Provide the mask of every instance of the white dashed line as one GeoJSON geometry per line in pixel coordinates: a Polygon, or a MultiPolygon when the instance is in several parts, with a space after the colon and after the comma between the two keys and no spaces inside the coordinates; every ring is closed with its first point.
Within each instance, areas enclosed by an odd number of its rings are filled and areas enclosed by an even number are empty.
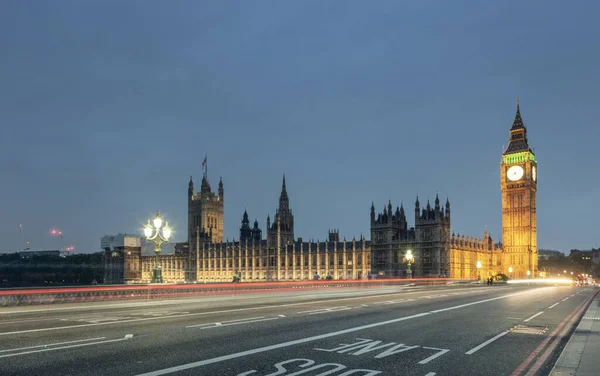
{"type": "Polygon", "coordinates": [[[536,317],[544,313],[544,311],[541,311],[528,318],[524,320],[524,322],[528,322],[535,318],[536,317]]]}

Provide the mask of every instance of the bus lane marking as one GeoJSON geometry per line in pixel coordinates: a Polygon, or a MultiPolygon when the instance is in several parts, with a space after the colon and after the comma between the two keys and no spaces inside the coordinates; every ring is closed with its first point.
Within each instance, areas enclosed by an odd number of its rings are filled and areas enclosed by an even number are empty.
{"type": "Polygon", "coordinates": [[[337,347],[332,349],[315,348],[316,351],[334,352],[340,354],[356,355],[356,356],[365,354],[376,351],[383,350],[373,357],[379,359],[411,350],[418,349],[435,350],[436,353],[418,362],[418,364],[426,364],[450,351],[449,349],[445,349],[416,345],[409,345],[402,343],[391,342],[385,343],[382,341],[368,339],[356,338],[357,342],[349,344],[341,344],[337,347]]]}
{"type": "Polygon", "coordinates": [[[423,317],[438,313],[444,312],[507,298],[531,293],[530,289],[525,291],[517,292],[463,304],[401,317],[389,320],[381,321],[336,331],[279,343],[275,344],[220,356],[180,365],[139,374],[137,376],[158,376],[182,371],[229,360],[241,358],[252,355],[315,341],[378,327],[423,317]]]}

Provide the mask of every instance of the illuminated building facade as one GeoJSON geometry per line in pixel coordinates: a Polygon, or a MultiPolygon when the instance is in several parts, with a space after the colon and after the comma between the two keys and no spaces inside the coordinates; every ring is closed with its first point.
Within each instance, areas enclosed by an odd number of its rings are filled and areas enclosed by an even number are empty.
{"type": "MultiPolygon", "coordinates": [[[[330,231],[325,241],[304,241],[294,235],[294,221],[284,175],[277,209],[271,223],[271,216],[267,218],[265,239],[256,219],[252,228],[246,211],[243,215],[238,241],[223,242],[223,218],[224,198],[223,181],[219,182],[218,194],[212,192],[204,169],[200,192],[195,193],[191,177],[188,186],[188,242],[175,244],[175,254],[162,254],[160,258],[165,282],[200,281],[231,281],[236,274],[245,282],[272,280],[287,281],[319,278],[346,279],[361,279],[373,274],[383,277],[402,277],[407,276],[405,254],[410,249],[415,257],[412,263],[412,277],[444,277],[462,279],[482,279],[502,273],[515,278],[526,278],[529,270],[532,278],[537,275],[537,243],[536,220],[537,162],[528,144],[526,129],[517,103],[517,111],[510,132],[510,143],[503,153],[500,166],[502,203],[502,243],[495,243],[486,229],[481,238],[456,234],[451,231],[451,207],[448,199],[442,204],[437,194],[432,206],[429,201],[423,206],[417,197],[414,209],[414,226],[409,227],[403,204],[394,210],[390,201],[378,215],[372,203],[370,213],[370,241],[363,238],[340,241],[338,230],[330,231]]],[[[118,277],[110,279],[131,282],[147,282],[151,280],[154,258],[139,254],[107,250],[107,255],[113,258],[107,265],[113,265],[118,277]]]]}
{"type": "Polygon", "coordinates": [[[500,172],[502,199],[502,232],[503,248],[506,254],[504,262],[513,268],[513,277],[518,278],[527,278],[529,272],[532,276],[536,276],[538,267],[537,242],[536,209],[537,175],[537,160],[528,143],[527,130],[521,117],[519,102],[517,102],[517,109],[514,121],[510,131],[509,145],[503,153],[500,165],[500,172]]]}

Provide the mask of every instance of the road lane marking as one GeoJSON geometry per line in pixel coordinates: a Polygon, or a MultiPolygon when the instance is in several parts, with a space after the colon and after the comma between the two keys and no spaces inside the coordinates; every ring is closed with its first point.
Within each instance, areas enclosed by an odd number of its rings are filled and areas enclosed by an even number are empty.
{"type": "Polygon", "coordinates": [[[501,333],[484,342],[468,351],[464,354],[468,355],[471,355],[477,351],[491,343],[500,338],[508,333],[508,331],[505,331],[501,333]]]}
{"type": "Polygon", "coordinates": [[[559,304],[559,302],[558,302],[554,304],[549,307],[548,308],[548,309],[552,309],[553,308],[559,304]]]}
{"type": "Polygon", "coordinates": [[[350,333],[396,323],[426,316],[445,311],[488,302],[496,300],[524,294],[531,293],[532,289],[520,292],[514,293],[490,299],[483,300],[439,310],[423,312],[421,313],[389,320],[368,324],[337,331],[276,344],[212,358],[149,372],[137,375],[138,376],[158,376],[186,370],[220,362],[283,348],[306,343],[350,333]]]}
{"type": "Polygon", "coordinates": [[[81,347],[95,345],[118,342],[127,341],[133,337],[125,336],[127,337],[117,339],[101,341],[76,344],[65,346],[56,347],[27,351],[16,353],[0,355],[0,358],[10,357],[17,356],[26,355],[36,353],[52,351],[59,350],[81,347]]]}
{"type": "Polygon", "coordinates": [[[353,308],[346,306],[342,306],[344,307],[338,307],[324,308],[312,310],[304,311],[297,312],[297,314],[308,313],[309,315],[314,314],[318,314],[325,313],[334,312],[352,309],[353,308]]]}
{"type": "Polygon", "coordinates": [[[541,311],[524,320],[524,322],[528,322],[535,318],[536,317],[544,313],[544,311],[541,311]]]}
{"type": "Polygon", "coordinates": [[[240,319],[228,320],[229,321],[219,322],[208,323],[198,324],[194,325],[186,326],[186,328],[198,327],[203,326],[215,325],[219,325],[223,323],[230,323],[244,321],[260,319],[262,319],[265,317],[263,316],[259,317],[247,318],[240,319]]]}
{"type": "MultiPolygon", "coordinates": [[[[166,317],[152,317],[117,321],[86,324],[80,324],[67,326],[44,328],[32,329],[19,331],[5,332],[0,332],[0,336],[37,332],[59,330],[66,330],[74,328],[87,327],[103,325],[108,325],[155,320],[162,320],[169,318],[189,317],[216,314],[256,310],[272,308],[279,308],[311,304],[315,304],[325,302],[329,302],[360,299],[381,297],[395,295],[422,293],[422,291],[415,291],[411,292],[403,292],[386,294],[370,295],[366,295],[328,300],[326,301],[312,301],[265,306],[240,308],[208,312],[189,313],[189,314],[174,315],[166,317]]],[[[531,291],[530,289],[526,291],[517,293],[515,294],[519,294],[531,291]]]]}
{"type": "MultiPolygon", "coordinates": [[[[514,296],[514,294],[510,294],[508,295],[501,296],[499,297],[491,298],[479,301],[464,304],[456,306],[450,307],[445,308],[431,311],[433,313],[438,313],[452,310],[462,308],[473,305],[502,299],[509,296],[514,296]]],[[[520,293],[515,293],[517,294],[521,294],[532,290],[527,290],[527,291],[520,293]]]]}
{"type": "Polygon", "coordinates": [[[426,364],[435,359],[438,357],[439,357],[450,351],[449,349],[442,349],[438,348],[428,347],[423,346],[422,348],[425,349],[437,350],[439,351],[435,354],[425,359],[420,361],[419,364],[426,364]]]}
{"type": "Polygon", "coordinates": [[[352,307],[341,307],[343,308],[330,309],[314,312],[309,313],[309,315],[321,314],[326,313],[336,312],[348,310],[352,309],[352,307]]]}
{"type": "Polygon", "coordinates": [[[285,342],[254,349],[244,351],[191,363],[150,372],[138,375],[139,376],[156,376],[185,370],[211,364],[255,354],[314,341],[367,329],[408,320],[420,317],[431,315],[430,311],[422,313],[390,320],[360,326],[314,336],[285,342]]]}
{"type": "Polygon", "coordinates": [[[426,376],[434,376],[437,374],[434,372],[430,372],[425,375],[426,376]]]}
{"type": "Polygon", "coordinates": [[[96,337],[98,338],[94,338],[79,340],[69,341],[56,343],[39,345],[26,347],[10,349],[0,350],[0,353],[7,352],[17,351],[22,350],[27,350],[41,347],[45,347],[61,345],[68,344],[83,342],[92,341],[96,341],[104,339],[106,339],[106,337],[96,337]]]}
{"type": "Polygon", "coordinates": [[[568,298],[569,300],[569,296],[567,296],[567,297],[561,300],[563,302],[567,300],[568,298]]]}
{"type": "Polygon", "coordinates": [[[276,320],[280,318],[278,317],[273,317],[271,318],[266,318],[249,321],[244,321],[229,323],[217,323],[216,322],[214,326],[204,326],[200,328],[202,330],[206,329],[210,329],[218,327],[222,327],[236,325],[253,323],[267,321],[276,320]]]}

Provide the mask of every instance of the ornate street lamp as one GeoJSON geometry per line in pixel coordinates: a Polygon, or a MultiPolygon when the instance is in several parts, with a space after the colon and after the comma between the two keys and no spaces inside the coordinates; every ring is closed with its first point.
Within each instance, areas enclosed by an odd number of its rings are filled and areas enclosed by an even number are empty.
{"type": "Polygon", "coordinates": [[[167,222],[165,222],[163,227],[163,220],[160,216],[158,210],[156,216],[152,220],[152,224],[149,219],[144,228],[144,234],[148,240],[152,241],[154,245],[155,257],[155,267],[153,271],[152,283],[163,283],[162,273],[159,259],[159,255],[161,251],[161,246],[163,243],[168,241],[171,236],[171,230],[167,222]]]}
{"type": "Polygon", "coordinates": [[[408,249],[410,250],[407,250],[405,257],[407,264],[406,274],[408,279],[412,278],[412,275],[411,264],[414,259],[414,257],[412,253],[412,250],[408,249]]]}
{"type": "Polygon", "coordinates": [[[477,261],[476,265],[478,274],[477,278],[479,278],[476,280],[480,281],[481,280],[481,276],[480,272],[482,267],[482,265],[481,261],[477,261]]]}

